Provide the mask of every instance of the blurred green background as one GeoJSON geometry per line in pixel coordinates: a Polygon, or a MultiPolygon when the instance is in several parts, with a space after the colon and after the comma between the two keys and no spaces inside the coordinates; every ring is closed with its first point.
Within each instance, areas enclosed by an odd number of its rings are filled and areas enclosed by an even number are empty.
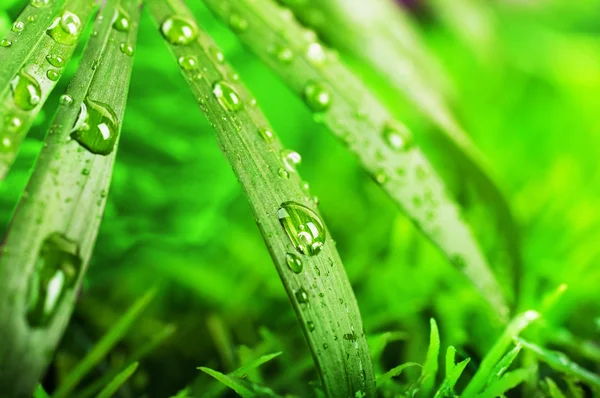
{"type": "MultiPolygon", "coordinates": [[[[44,384],[50,391],[69,369],[102,336],[133,301],[156,283],[162,288],[155,302],[89,381],[127,360],[128,355],[170,325],[177,327],[173,336],[142,360],[132,382],[118,393],[122,397],[166,397],[193,383],[200,397],[217,383],[195,368],[202,365],[229,372],[246,359],[281,350],[283,354],[254,376],[278,392],[309,396],[310,382],[318,380],[306,344],[242,191],[217,145],[214,136],[148,15],[144,12],[135,55],[135,65],[113,182],[102,227],[81,297],[44,384]]],[[[524,305],[534,308],[562,282],[570,287],[548,321],[555,330],[569,329],[580,341],[600,342],[600,116],[600,4],[599,0],[445,1],[414,2],[408,11],[424,47],[436,56],[447,77],[452,109],[498,173],[520,224],[524,266],[518,277],[525,287],[524,305]]],[[[501,328],[490,319],[474,289],[409,222],[348,153],[274,75],[239,44],[236,38],[197,1],[188,1],[202,27],[209,31],[249,87],[285,145],[303,154],[300,172],[320,199],[320,207],[350,276],[369,337],[388,331],[404,331],[407,338],[388,344],[377,369],[387,369],[406,361],[422,362],[427,348],[430,316],[439,320],[443,346],[451,344],[473,359],[466,373],[472,373],[501,328]]],[[[446,179],[488,251],[493,253],[498,237],[490,233],[488,208],[464,179],[451,156],[431,138],[432,124],[401,95],[390,90],[385,80],[349,54],[342,54],[359,74],[413,130],[446,179]]],[[[0,185],[0,219],[5,227],[43,142],[44,133],[78,61],[74,58],[30,134],[8,179],[0,185]]],[[[548,340],[592,371],[600,372],[600,363],[577,348],[553,340],[549,334],[548,340]]],[[[0,33],[6,31],[23,6],[23,0],[4,0],[0,6],[0,33]]]]}

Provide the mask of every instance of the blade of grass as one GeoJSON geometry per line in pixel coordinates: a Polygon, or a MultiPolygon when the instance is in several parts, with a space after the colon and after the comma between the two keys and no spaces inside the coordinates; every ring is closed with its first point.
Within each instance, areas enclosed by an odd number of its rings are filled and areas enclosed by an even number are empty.
{"type": "Polygon", "coordinates": [[[268,397],[279,397],[275,394],[269,389],[263,388],[255,384],[234,376],[226,375],[220,372],[204,367],[200,367],[199,369],[216,379],[224,385],[230,388],[243,398],[268,397]]]}
{"type": "Polygon", "coordinates": [[[546,377],[545,380],[550,398],[567,398],[561,390],[551,378],[546,377]]]}
{"type": "Polygon", "coordinates": [[[430,396],[431,390],[433,389],[438,369],[438,363],[440,347],[440,341],[439,332],[436,321],[432,318],[430,320],[430,336],[429,345],[426,357],[426,359],[422,368],[421,377],[422,381],[421,384],[420,393],[424,396],[430,396]]]}
{"type": "Polygon", "coordinates": [[[232,372],[232,376],[243,378],[245,378],[250,371],[259,367],[265,363],[281,355],[283,352],[279,352],[271,354],[264,355],[254,360],[232,372]]]}
{"type": "Polygon", "coordinates": [[[0,57],[3,61],[0,67],[0,181],[4,179],[19,149],[21,143],[49,95],[54,88],[64,67],[71,57],[79,40],[80,35],[97,5],[98,1],[66,0],[57,0],[39,8],[32,3],[28,5],[17,19],[13,28],[4,39],[10,46],[0,46],[0,57]]]}
{"type": "Polygon", "coordinates": [[[393,378],[399,376],[407,368],[416,366],[421,367],[421,365],[417,363],[413,362],[409,362],[402,364],[393,368],[384,374],[377,377],[377,383],[378,389],[384,384],[389,381],[393,378]]]}
{"type": "Polygon", "coordinates": [[[33,398],[50,398],[50,397],[41,384],[38,384],[35,390],[33,398]]]}
{"type": "Polygon", "coordinates": [[[296,155],[285,150],[273,133],[264,116],[208,35],[199,29],[190,12],[180,0],[150,0],[145,3],[157,25],[169,44],[169,48],[179,63],[192,92],[198,100],[202,111],[213,125],[221,148],[239,180],[251,206],[258,225],[298,318],[328,395],[334,397],[345,397],[360,394],[373,395],[375,386],[372,365],[356,300],[334,243],[313,202],[294,166],[299,159],[296,155]],[[310,241],[303,240],[307,235],[302,230],[311,231],[310,241]],[[313,242],[311,249],[302,243],[313,242]]]}
{"type": "Polygon", "coordinates": [[[596,391],[600,392],[600,376],[582,367],[567,357],[564,353],[560,352],[552,351],[529,342],[520,338],[515,338],[516,341],[521,344],[527,349],[535,353],[538,357],[552,368],[582,381],[586,383],[596,391]]]}
{"type": "Polygon", "coordinates": [[[96,398],[109,398],[113,396],[119,389],[134,373],[137,369],[138,365],[138,362],[134,362],[121,372],[98,394],[96,398]]]}
{"type": "Polygon", "coordinates": [[[486,385],[489,385],[496,380],[498,380],[507,370],[520,352],[522,347],[520,344],[518,344],[508,352],[496,365],[492,371],[486,385]]]}
{"type": "Polygon", "coordinates": [[[128,361],[123,367],[115,369],[106,373],[100,378],[96,380],[85,388],[75,394],[79,398],[87,398],[98,392],[120,373],[124,371],[124,367],[130,366],[133,362],[138,362],[150,353],[155,350],[155,348],[161,344],[170,337],[172,336],[176,329],[174,325],[168,325],[163,328],[161,332],[155,336],[147,343],[142,346],[129,357],[128,361]]]}
{"type": "Polygon", "coordinates": [[[447,379],[452,372],[454,368],[456,363],[455,362],[456,350],[453,346],[449,346],[446,352],[445,361],[445,376],[447,379]]]}
{"type": "Polygon", "coordinates": [[[502,358],[507,349],[512,343],[515,337],[517,337],[522,331],[539,317],[539,313],[532,311],[527,312],[517,315],[507,326],[503,333],[489,350],[483,359],[478,369],[473,377],[465,388],[462,395],[466,397],[473,397],[483,389],[487,381],[493,376],[494,368],[502,358]]]}
{"type": "Polygon", "coordinates": [[[46,136],[44,147],[9,227],[0,251],[0,324],[5,325],[0,331],[4,343],[0,348],[0,385],[5,386],[7,395],[30,394],[43,373],[68,322],[92,252],[108,192],[116,150],[105,156],[86,150],[71,134],[85,99],[89,105],[88,131],[91,138],[108,130],[116,148],[126,101],[132,58],[119,49],[119,42],[134,42],[137,32],[138,0],[112,0],[106,2],[95,27],[98,35],[89,40],[80,68],[70,84],[46,136]],[[120,31],[112,27],[112,21],[116,14],[118,4],[131,17],[129,31],[120,31]],[[107,113],[93,112],[90,103],[100,107],[107,113]]]}
{"type": "Polygon", "coordinates": [[[466,367],[470,361],[470,357],[453,366],[451,372],[447,373],[446,377],[438,390],[433,398],[440,398],[448,396],[455,396],[454,392],[454,388],[458,380],[462,374],[466,367]]]}
{"type": "MultiPolygon", "coordinates": [[[[524,382],[530,375],[531,371],[527,369],[518,369],[511,372],[506,373],[504,376],[490,384],[483,392],[477,395],[477,398],[495,398],[501,396],[506,392],[516,387],[520,384],[524,382]]],[[[464,394],[463,396],[467,398],[471,396],[464,394]]]]}
{"type": "Polygon", "coordinates": [[[318,42],[314,34],[310,34],[271,0],[241,0],[235,3],[224,3],[219,0],[204,0],[205,4],[224,22],[244,20],[244,29],[232,26],[241,41],[278,75],[307,105],[315,114],[315,118],[325,124],[338,138],[347,143],[349,150],[357,156],[365,170],[371,173],[380,186],[403,210],[413,221],[471,281],[496,312],[503,317],[507,315],[508,310],[502,290],[498,284],[469,227],[460,217],[458,207],[446,191],[445,186],[419,148],[413,145],[409,130],[393,117],[390,113],[351,71],[318,42]]]}
{"type": "Polygon", "coordinates": [[[111,328],[74,368],[69,372],[65,378],[59,385],[52,398],[57,398],[68,397],[81,381],[110,351],[125,335],[151,301],[155,295],[155,290],[150,290],[137,300],[128,310],[111,328]]]}

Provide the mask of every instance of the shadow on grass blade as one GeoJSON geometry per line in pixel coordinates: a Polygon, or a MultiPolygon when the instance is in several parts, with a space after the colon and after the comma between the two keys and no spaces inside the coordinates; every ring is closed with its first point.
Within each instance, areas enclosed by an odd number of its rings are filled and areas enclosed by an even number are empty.
{"type": "Polygon", "coordinates": [[[8,396],[30,395],[52,357],[55,348],[68,322],[92,252],[106,201],[128,89],[132,58],[119,49],[120,42],[134,43],[136,38],[139,2],[135,0],[109,0],[105,4],[95,28],[99,35],[91,38],[86,48],[80,68],[68,87],[46,137],[44,147],[10,224],[1,249],[0,265],[0,333],[3,343],[0,347],[0,384],[8,396]],[[131,18],[130,30],[122,32],[112,27],[112,21],[117,12],[117,5],[123,8],[131,18]],[[109,154],[88,149],[105,148],[108,140],[113,146],[109,154]]]}

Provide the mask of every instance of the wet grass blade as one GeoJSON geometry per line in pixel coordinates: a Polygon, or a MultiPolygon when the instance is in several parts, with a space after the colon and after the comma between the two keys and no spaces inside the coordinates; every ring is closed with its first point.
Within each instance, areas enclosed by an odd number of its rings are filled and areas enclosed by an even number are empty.
{"type": "Polygon", "coordinates": [[[394,118],[391,114],[357,77],[312,35],[272,0],[241,0],[235,3],[224,3],[219,0],[204,0],[205,4],[222,20],[228,23],[241,40],[297,94],[315,114],[315,118],[325,124],[339,139],[343,141],[386,193],[395,201],[414,222],[471,281],[500,317],[507,316],[508,308],[502,291],[470,228],[460,217],[460,209],[447,192],[443,183],[419,148],[414,144],[407,128],[394,118]]]}
{"type": "Polygon", "coordinates": [[[239,180],[251,206],[256,220],[299,321],[299,325],[307,340],[326,391],[333,397],[344,397],[365,394],[372,397],[375,387],[373,369],[357,303],[335,245],[304,182],[297,173],[296,166],[300,159],[297,153],[285,149],[272,131],[262,112],[208,35],[199,29],[190,12],[181,1],[149,0],[146,5],[167,42],[204,114],[214,127],[221,148],[239,180]]]}
{"type": "Polygon", "coordinates": [[[87,45],[79,70],[71,82],[48,131],[42,152],[16,210],[1,248],[0,263],[0,324],[5,325],[0,331],[4,343],[0,348],[0,385],[6,386],[8,395],[31,394],[42,374],[68,322],[92,252],[107,196],[127,94],[132,58],[119,49],[119,42],[134,43],[137,31],[138,2],[134,0],[112,0],[106,2],[101,13],[103,19],[96,22],[95,29],[98,33],[87,45]],[[118,6],[131,17],[129,27],[125,32],[112,27],[112,22],[117,13],[118,6]],[[110,152],[94,153],[108,142],[110,152]]]}
{"type": "Polygon", "coordinates": [[[556,370],[574,378],[582,381],[586,383],[596,391],[600,393],[600,375],[594,373],[582,367],[567,357],[564,353],[560,352],[552,351],[529,342],[520,338],[514,339],[528,350],[533,352],[543,361],[556,370]]]}
{"type": "Polygon", "coordinates": [[[93,348],[69,373],[61,383],[53,395],[53,398],[69,397],[73,391],[81,381],[101,360],[107,356],[112,349],[125,335],[151,301],[155,295],[155,290],[150,290],[135,302],[128,310],[112,327],[93,348]]]}
{"type": "Polygon", "coordinates": [[[0,48],[0,58],[3,62],[0,66],[0,181],[4,179],[19,149],[21,143],[49,95],[54,88],[66,64],[71,57],[87,22],[95,9],[98,1],[76,0],[59,0],[50,2],[30,2],[15,22],[12,29],[2,41],[0,48]]]}
{"type": "Polygon", "coordinates": [[[507,325],[505,330],[488,352],[483,359],[475,374],[468,384],[465,388],[462,395],[466,397],[470,397],[474,396],[482,390],[488,380],[493,377],[494,370],[499,361],[503,358],[504,354],[515,338],[526,328],[533,322],[539,318],[539,313],[532,311],[528,311],[518,315],[507,325]]]}
{"type": "Polygon", "coordinates": [[[134,374],[138,366],[138,362],[134,362],[121,372],[98,394],[96,398],[108,398],[112,397],[127,380],[134,374]]]}

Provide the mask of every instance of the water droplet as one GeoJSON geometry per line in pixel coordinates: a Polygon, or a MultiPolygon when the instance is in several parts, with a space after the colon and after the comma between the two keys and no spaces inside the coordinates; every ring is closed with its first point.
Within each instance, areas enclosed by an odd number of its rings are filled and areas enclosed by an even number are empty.
{"type": "Polygon", "coordinates": [[[328,109],[331,102],[331,98],[329,90],[321,84],[316,82],[309,82],[306,86],[304,92],[304,97],[305,101],[311,110],[315,112],[322,112],[328,109]]]}
{"type": "Polygon", "coordinates": [[[458,254],[455,254],[457,255],[453,255],[450,259],[450,262],[455,266],[460,269],[464,269],[466,265],[466,263],[462,255],[458,254]]]}
{"type": "Polygon", "coordinates": [[[183,56],[178,59],[178,62],[180,66],[183,70],[189,71],[193,70],[197,68],[197,61],[195,57],[193,56],[183,56]]]}
{"type": "Polygon", "coordinates": [[[307,327],[310,332],[314,331],[315,329],[315,325],[313,321],[307,321],[307,327]]]}
{"type": "Polygon", "coordinates": [[[287,170],[294,173],[296,172],[296,166],[301,163],[302,158],[300,154],[292,150],[283,150],[281,153],[282,162],[287,170]]]}
{"type": "Polygon", "coordinates": [[[186,45],[192,42],[197,36],[197,29],[193,23],[181,17],[174,16],[166,19],[161,26],[161,32],[170,44],[177,45],[186,45]]]}
{"type": "Polygon", "coordinates": [[[301,273],[301,272],[303,268],[303,264],[299,256],[293,253],[287,253],[286,256],[286,262],[290,269],[295,273],[301,273]]]}
{"type": "Polygon", "coordinates": [[[16,105],[25,110],[30,110],[40,103],[42,94],[39,83],[31,76],[23,71],[21,71],[11,82],[11,86],[13,93],[13,97],[16,105]]]}
{"type": "Polygon", "coordinates": [[[375,180],[378,184],[384,184],[388,181],[388,177],[387,173],[383,170],[377,170],[374,176],[375,180]]]}
{"type": "Polygon", "coordinates": [[[61,44],[71,45],[76,43],[82,28],[81,22],[78,16],[66,10],[61,17],[55,19],[54,21],[47,30],[47,34],[57,42],[61,44]]]}
{"type": "Polygon", "coordinates": [[[118,7],[117,11],[113,24],[113,28],[121,32],[125,32],[129,31],[130,27],[130,23],[128,14],[122,9],[118,7]]]}
{"type": "Polygon", "coordinates": [[[303,288],[300,288],[299,290],[295,292],[295,296],[298,302],[302,304],[307,304],[309,300],[308,295],[306,292],[303,288]]]}
{"type": "Polygon", "coordinates": [[[326,350],[329,348],[328,344],[326,343],[323,344],[323,349],[326,350]]]}
{"type": "Polygon", "coordinates": [[[287,202],[282,205],[277,214],[281,224],[295,248],[302,254],[313,255],[317,255],[321,250],[325,242],[325,230],[322,222],[318,215],[308,208],[295,202],[287,202]]]}
{"type": "Polygon", "coordinates": [[[385,126],[383,130],[382,135],[388,147],[393,150],[398,152],[403,151],[409,149],[412,143],[412,138],[410,133],[406,127],[402,125],[398,124],[396,125],[389,125],[385,126]]]}
{"type": "Polygon", "coordinates": [[[224,81],[220,81],[215,83],[213,87],[213,92],[222,107],[230,111],[235,111],[240,109],[244,106],[237,92],[233,86],[228,83],[224,81]]]}
{"type": "Polygon", "coordinates": [[[80,113],[71,133],[72,138],[78,141],[84,147],[94,154],[107,155],[113,151],[118,135],[118,119],[116,115],[109,105],[105,104],[87,98],[81,105],[80,113]]]}
{"type": "Polygon", "coordinates": [[[36,19],[35,15],[31,15],[27,17],[27,21],[30,22],[34,22],[36,19]]]}
{"type": "Polygon", "coordinates": [[[57,81],[59,79],[60,75],[59,71],[53,69],[49,69],[46,74],[47,78],[53,81],[57,81]]]}
{"type": "Polygon", "coordinates": [[[17,33],[22,32],[25,26],[25,25],[22,21],[18,21],[14,23],[11,29],[12,31],[17,33]]]}
{"type": "Polygon", "coordinates": [[[248,21],[241,16],[237,14],[232,14],[229,19],[229,25],[232,30],[236,33],[242,33],[247,30],[248,26],[248,21]]]}
{"type": "Polygon", "coordinates": [[[281,46],[276,48],[274,53],[277,59],[281,62],[285,64],[288,64],[292,62],[294,58],[294,54],[293,52],[290,48],[281,46]]]}
{"type": "Polygon", "coordinates": [[[317,41],[309,44],[306,51],[306,55],[309,61],[314,64],[322,64],[326,59],[326,55],[325,51],[321,45],[317,41]]]}
{"type": "Polygon", "coordinates": [[[209,51],[209,54],[216,62],[221,64],[224,63],[225,59],[223,52],[218,48],[214,46],[211,46],[208,51],[209,51]]]}
{"type": "Polygon", "coordinates": [[[11,150],[12,146],[12,140],[8,137],[4,136],[0,141],[0,151],[2,152],[6,152],[11,150]]]}
{"type": "Polygon", "coordinates": [[[119,47],[122,53],[123,53],[128,56],[132,56],[134,52],[134,47],[129,44],[124,42],[122,43],[121,43],[119,47]]]}
{"type": "Polygon", "coordinates": [[[17,131],[21,128],[22,124],[22,121],[17,116],[8,115],[5,119],[5,123],[6,129],[7,131],[13,133],[17,131]]]}
{"type": "Polygon", "coordinates": [[[273,142],[274,138],[274,135],[272,131],[268,129],[264,128],[262,128],[258,130],[261,137],[262,137],[265,142],[269,143],[273,142]]]}
{"type": "Polygon", "coordinates": [[[0,46],[3,47],[9,47],[13,44],[12,43],[11,41],[6,39],[2,39],[0,42],[0,46]]]}
{"type": "Polygon", "coordinates": [[[53,233],[46,238],[42,244],[35,266],[35,270],[29,282],[27,312],[27,321],[31,327],[42,327],[47,325],[51,322],[68,290],[73,288],[77,280],[82,262],[78,254],[77,244],[58,233],[53,233]]]}
{"type": "Polygon", "coordinates": [[[418,165],[415,170],[417,178],[422,181],[426,179],[429,175],[429,173],[425,165],[418,165]]]}
{"type": "Polygon", "coordinates": [[[300,186],[300,187],[304,192],[308,194],[310,190],[310,186],[308,182],[304,181],[301,181],[300,186]]]}
{"type": "Polygon", "coordinates": [[[59,99],[59,101],[60,105],[67,106],[69,106],[73,104],[73,98],[70,96],[66,94],[63,94],[59,99]]]}
{"type": "Polygon", "coordinates": [[[33,7],[38,8],[40,8],[48,6],[50,4],[50,0],[31,0],[30,3],[33,7]]]}
{"type": "Polygon", "coordinates": [[[290,176],[288,171],[283,168],[279,168],[281,169],[278,169],[278,174],[281,178],[288,179],[289,177],[290,176]]]}
{"type": "Polygon", "coordinates": [[[357,337],[353,330],[352,333],[348,333],[343,335],[343,339],[345,340],[352,341],[356,341],[357,339],[357,337]]]}
{"type": "Polygon", "coordinates": [[[53,66],[58,68],[62,68],[65,64],[65,60],[60,55],[54,54],[49,54],[46,58],[47,61],[53,66]]]}

